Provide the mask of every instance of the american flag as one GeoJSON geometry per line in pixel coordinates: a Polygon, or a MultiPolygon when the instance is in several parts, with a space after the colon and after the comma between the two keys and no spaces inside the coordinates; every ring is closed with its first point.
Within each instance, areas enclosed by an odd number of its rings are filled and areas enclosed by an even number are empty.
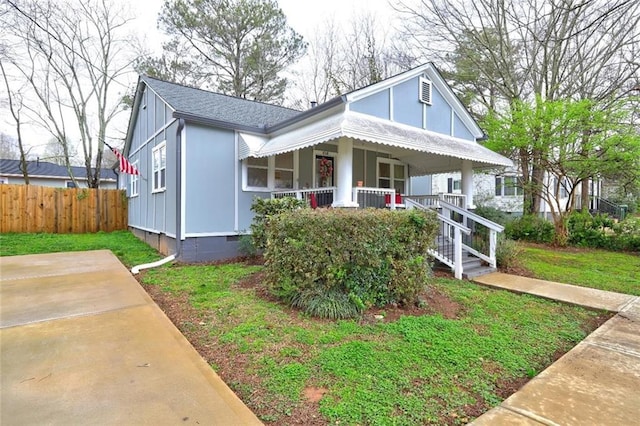
{"type": "Polygon", "coordinates": [[[141,175],[138,169],[134,166],[116,149],[108,145],[107,145],[113,152],[119,160],[119,168],[122,173],[134,175],[141,175]]]}

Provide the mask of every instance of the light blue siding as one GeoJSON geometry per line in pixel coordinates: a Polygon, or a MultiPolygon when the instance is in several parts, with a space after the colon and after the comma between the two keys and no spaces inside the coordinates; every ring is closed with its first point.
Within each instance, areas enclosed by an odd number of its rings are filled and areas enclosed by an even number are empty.
{"type": "Polygon", "coordinates": [[[176,156],[175,147],[177,123],[173,124],[159,133],[154,137],[150,138],[173,117],[165,115],[166,104],[152,92],[147,89],[143,93],[136,121],[134,125],[131,145],[128,156],[129,162],[137,162],[137,166],[141,173],[138,183],[138,196],[131,197],[129,185],[130,179],[128,175],[125,180],[127,194],[129,198],[129,225],[145,230],[160,233],[168,233],[175,236],[176,210],[175,206],[176,194],[176,156]],[[163,192],[152,193],[153,174],[152,163],[152,149],[164,141],[166,142],[166,188],[163,192]]]}
{"type": "Polygon", "coordinates": [[[451,106],[446,101],[434,84],[432,90],[432,105],[427,106],[426,125],[426,129],[436,132],[449,135],[451,134],[451,106]]]}
{"type": "Polygon", "coordinates": [[[390,106],[389,97],[389,90],[385,90],[373,94],[367,97],[354,102],[349,106],[352,111],[363,113],[385,119],[389,119],[390,117],[389,104],[390,106]]]}
{"type": "Polygon", "coordinates": [[[419,77],[415,78],[399,84],[392,88],[393,94],[393,121],[421,128],[423,127],[423,104],[419,100],[419,77]]]}
{"type": "Polygon", "coordinates": [[[473,135],[460,119],[457,114],[455,114],[454,125],[454,136],[458,138],[475,141],[475,139],[473,135]]]}
{"type": "Polygon", "coordinates": [[[186,195],[186,233],[200,233],[233,232],[235,227],[234,178],[234,171],[237,161],[235,157],[235,136],[233,131],[210,128],[204,126],[187,123],[186,128],[186,195]]]}
{"type": "Polygon", "coordinates": [[[412,177],[410,178],[411,184],[411,195],[431,195],[432,191],[432,175],[425,175],[427,176],[412,177]]]}

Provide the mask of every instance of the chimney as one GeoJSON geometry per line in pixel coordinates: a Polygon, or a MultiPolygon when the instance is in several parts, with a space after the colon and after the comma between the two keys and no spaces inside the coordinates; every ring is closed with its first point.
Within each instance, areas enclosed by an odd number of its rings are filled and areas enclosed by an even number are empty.
{"type": "Polygon", "coordinates": [[[40,166],[39,165],[39,161],[40,161],[39,155],[36,160],[36,167],[40,166]]]}
{"type": "Polygon", "coordinates": [[[311,108],[315,108],[317,105],[318,104],[317,101],[311,101],[310,104],[311,104],[311,108]]]}

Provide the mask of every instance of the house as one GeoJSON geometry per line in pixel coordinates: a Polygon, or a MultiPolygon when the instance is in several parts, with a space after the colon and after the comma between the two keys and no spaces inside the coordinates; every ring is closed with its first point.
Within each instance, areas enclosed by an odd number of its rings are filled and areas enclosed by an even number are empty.
{"type": "MultiPolygon", "coordinates": [[[[54,187],[70,188],[75,187],[66,167],[56,164],[43,161],[37,160],[35,161],[27,161],[27,168],[30,184],[35,185],[54,187]]],[[[19,160],[4,159],[0,159],[0,184],[23,184],[25,183],[19,160]]],[[[117,189],[117,176],[114,170],[106,168],[100,169],[100,187],[104,189],[117,189]]],[[[72,166],[71,169],[74,177],[80,187],[87,187],[86,167],[72,166]]]]}
{"type": "MultiPolygon", "coordinates": [[[[474,197],[476,204],[495,208],[514,216],[521,216],[523,212],[524,193],[520,182],[522,177],[515,168],[509,167],[499,171],[489,170],[475,174],[473,179],[474,197]]],[[[565,212],[569,199],[569,193],[571,189],[571,184],[566,178],[559,183],[557,197],[554,191],[558,179],[546,172],[543,185],[550,192],[541,201],[538,214],[550,220],[552,209],[565,212]]],[[[457,194],[461,193],[461,174],[457,172],[431,175],[431,187],[428,189],[429,193],[436,194],[443,192],[457,194]]],[[[597,204],[602,196],[602,179],[589,179],[589,186],[590,204],[588,210],[597,210],[597,204]]],[[[580,184],[575,191],[574,200],[578,209],[582,191],[580,184]]]]}
{"type": "Polygon", "coordinates": [[[513,165],[510,160],[481,146],[477,141],[486,136],[451,90],[433,64],[429,63],[380,82],[338,97],[302,112],[282,107],[228,96],[141,76],[138,83],[123,152],[142,176],[120,176],[120,188],[126,188],[129,199],[129,225],[134,233],[166,254],[175,253],[182,261],[206,261],[237,256],[239,237],[247,232],[252,221],[251,203],[254,197],[278,197],[288,195],[315,200],[318,205],[349,208],[374,206],[394,208],[406,202],[415,208],[421,202],[432,202],[417,196],[426,192],[429,174],[461,171],[461,194],[448,199],[464,209],[473,205],[473,171],[513,165]]]}

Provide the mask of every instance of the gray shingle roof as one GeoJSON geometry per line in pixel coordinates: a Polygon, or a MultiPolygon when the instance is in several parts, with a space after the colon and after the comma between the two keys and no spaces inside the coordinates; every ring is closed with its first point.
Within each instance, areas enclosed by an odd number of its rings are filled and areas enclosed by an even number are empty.
{"type": "Polygon", "coordinates": [[[263,129],[291,118],[301,113],[300,111],[278,106],[220,94],[200,89],[193,88],[152,78],[147,76],[141,76],[141,79],[179,114],[186,114],[202,119],[223,122],[247,127],[263,129]]]}
{"type": "MultiPolygon", "coordinates": [[[[61,166],[53,163],[41,161],[27,161],[27,171],[30,177],[47,176],[51,177],[70,178],[65,166],[61,166]]],[[[0,174],[7,175],[21,175],[20,160],[0,159],[0,174]]],[[[101,179],[109,179],[116,180],[117,176],[113,169],[102,168],[100,173],[101,179]]],[[[72,166],[71,168],[75,178],[86,179],[86,167],[72,166]]]]}

